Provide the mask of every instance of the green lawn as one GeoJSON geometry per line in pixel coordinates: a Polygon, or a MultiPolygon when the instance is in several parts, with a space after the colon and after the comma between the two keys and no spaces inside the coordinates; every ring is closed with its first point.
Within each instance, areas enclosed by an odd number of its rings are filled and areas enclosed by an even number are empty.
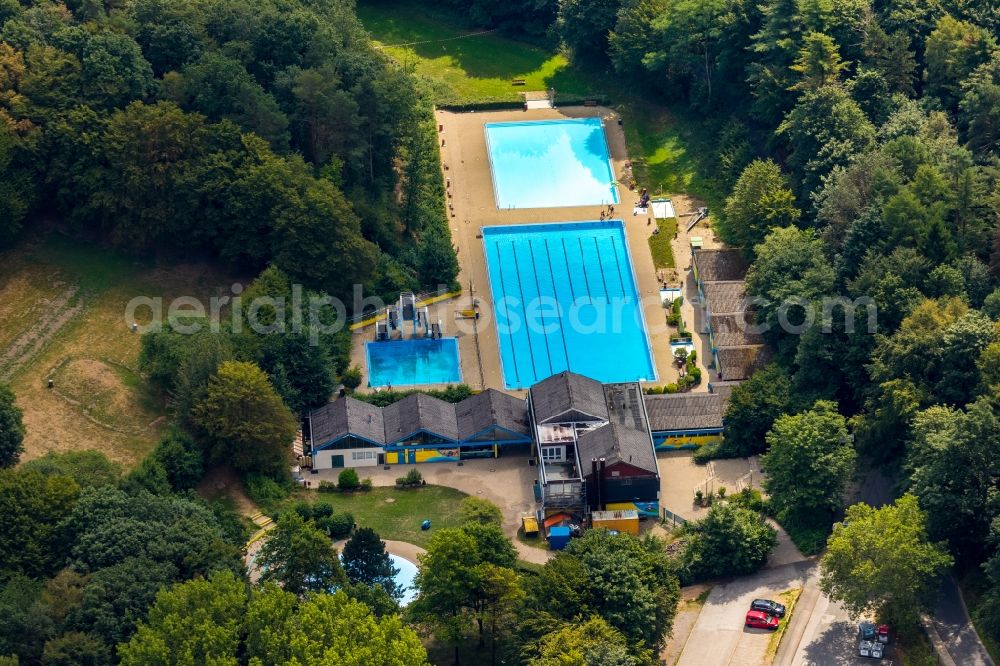
{"type": "Polygon", "coordinates": [[[704,200],[710,207],[718,208],[724,199],[723,189],[714,178],[716,149],[715,138],[719,129],[716,122],[708,121],[686,110],[671,110],[637,96],[630,90],[619,89],[608,92],[623,116],[626,138],[635,176],[641,187],[647,187],[652,195],[692,194],[704,200]]]}
{"type": "Polygon", "coordinates": [[[715,141],[719,128],[717,122],[706,122],[703,117],[685,110],[665,108],[662,102],[645,99],[641,88],[599,65],[576,66],[564,54],[490,33],[462,38],[481,29],[458,23],[455,16],[443,16],[428,5],[405,0],[377,0],[359,5],[358,14],[367,29],[391,57],[425,81],[436,104],[449,105],[520,100],[519,91],[556,89],[557,98],[595,96],[609,98],[611,106],[622,113],[628,146],[638,183],[655,195],[693,194],[717,209],[726,196],[714,178],[715,141]],[[525,86],[512,86],[511,79],[525,79],[525,86]]]}
{"type": "Polygon", "coordinates": [[[677,221],[675,217],[657,221],[659,233],[649,237],[649,244],[654,264],[656,268],[674,268],[676,265],[672,249],[672,241],[677,230],[677,221]]]}
{"type": "Polygon", "coordinates": [[[442,14],[425,5],[395,0],[385,0],[359,4],[357,12],[365,27],[390,56],[425,80],[429,85],[436,103],[453,105],[485,102],[520,101],[519,91],[556,89],[557,93],[576,97],[590,95],[592,88],[581,73],[573,68],[564,55],[506,38],[494,33],[476,34],[480,29],[456,24],[453,18],[442,14]],[[525,79],[525,86],[512,86],[512,79],[525,79]]]}
{"type": "Polygon", "coordinates": [[[390,487],[375,487],[371,491],[345,494],[337,493],[322,493],[310,490],[297,490],[283,506],[289,506],[296,501],[330,504],[336,512],[347,511],[353,515],[357,525],[374,529],[383,539],[405,541],[425,548],[434,532],[441,529],[457,527],[459,523],[458,513],[459,503],[466,495],[460,491],[442,486],[427,485],[419,488],[400,490],[390,487]],[[433,525],[429,531],[422,531],[419,526],[424,519],[430,519],[433,525]]]}

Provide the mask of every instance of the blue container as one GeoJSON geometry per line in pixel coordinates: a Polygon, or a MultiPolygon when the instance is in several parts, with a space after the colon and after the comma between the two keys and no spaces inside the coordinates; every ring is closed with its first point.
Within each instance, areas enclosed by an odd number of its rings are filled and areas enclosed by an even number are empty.
{"type": "Polygon", "coordinates": [[[429,520],[423,520],[421,524],[421,530],[426,531],[430,529],[431,525],[431,521],[429,520]]]}
{"type": "Polygon", "coordinates": [[[563,526],[557,526],[551,528],[549,532],[549,545],[552,550],[561,550],[565,548],[570,539],[570,528],[563,526]]]}

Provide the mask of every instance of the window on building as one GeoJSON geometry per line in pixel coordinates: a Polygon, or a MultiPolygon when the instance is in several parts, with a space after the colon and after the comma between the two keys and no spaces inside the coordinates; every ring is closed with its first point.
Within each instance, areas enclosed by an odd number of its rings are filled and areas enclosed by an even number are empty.
{"type": "Polygon", "coordinates": [[[544,462],[564,462],[566,459],[566,446],[543,446],[541,449],[541,457],[544,462]]]}

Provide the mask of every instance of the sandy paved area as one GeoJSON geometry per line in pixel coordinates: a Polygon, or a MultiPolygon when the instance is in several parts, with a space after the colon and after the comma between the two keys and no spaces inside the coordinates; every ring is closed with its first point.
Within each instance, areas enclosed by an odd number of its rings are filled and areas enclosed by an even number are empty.
{"type": "MultiPolygon", "coordinates": [[[[460,298],[437,307],[431,316],[442,320],[445,335],[457,335],[459,339],[463,381],[476,388],[504,388],[483,244],[479,234],[482,226],[551,222],[597,220],[602,209],[598,206],[503,210],[496,208],[484,128],[486,122],[592,117],[603,117],[616,177],[622,178],[628,157],[623,130],[618,126],[616,113],[604,107],[567,107],[556,109],[478,113],[436,112],[438,122],[442,127],[442,157],[445,177],[449,179],[449,215],[453,243],[457,249],[460,266],[459,280],[464,292],[460,298]],[[456,319],[455,312],[470,306],[474,298],[480,301],[480,320],[456,319]]],[[[616,217],[624,220],[629,247],[657,372],[659,385],[676,381],[677,374],[671,363],[668,328],[658,294],[659,286],[647,240],[654,227],[648,218],[632,217],[632,210],[639,194],[620,185],[616,217]]],[[[372,333],[360,332],[355,336],[354,363],[364,366],[362,342],[372,333]]]]}

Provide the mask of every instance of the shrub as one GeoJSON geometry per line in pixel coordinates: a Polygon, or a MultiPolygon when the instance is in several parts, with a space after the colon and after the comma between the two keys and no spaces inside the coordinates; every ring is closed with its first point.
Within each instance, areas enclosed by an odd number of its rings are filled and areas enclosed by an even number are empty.
{"type": "Polygon", "coordinates": [[[763,513],[766,509],[766,504],[759,490],[749,487],[729,497],[730,501],[743,507],[751,510],[763,513]]]}
{"type": "Polygon", "coordinates": [[[469,523],[492,524],[498,526],[502,526],[503,520],[502,512],[498,506],[488,500],[471,496],[465,498],[460,502],[459,509],[459,518],[462,523],[469,523]]]}
{"type": "Polygon", "coordinates": [[[291,490],[290,483],[283,483],[269,476],[250,474],[246,478],[247,493],[252,501],[263,507],[268,507],[284,499],[289,495],[291,490]]]}
{"type": "Polygon", "coordinates": [[[396,485],[403,487],[409,487],[418,486],[423,483],[423,478],[419,471],[415,468],[409,470],[405,476],[396,479],[396,485]]]}
{"type": "Polygon", "coordinates": [[[313,508],[309,503],[300,501],[293,506],[293,511],[299,515],[304,521],[310,521],[314,519],[315,515],[313,508]]]}
{"type": "Polygon", "coordinates": [[[360,368],[356,366],[354,366],[347,369],[345,369],[341,375],[340,380],[344,387],[350,391],[357,389],[362,384],[362,372],[360,368]]]}
{"type": "Polygon", "coordinates": [[[718,442],[710,442],[699,447],[694,453],[692,458],[696,464],[705,464],[712,460],[722,457],[725,457],[718,442]]]}
{"type": "Polygon", "coordinates": [[[670,394],[676,393],[680,390],[679,386],[675,383],[671,383],[663,386],[663,393],[670,394]]]}
{"type": "Polygon", "coordinates": [[[334,539],[340,539],[349,535],[354,526],[354,520],[353,515],[347,512],[338,512],[332,514],[317,521],[318,528],[334,539]]]}
{"type": "Polygon", "coordinates": [[[338,480],[337,484],[340,491],[350,491],[357,490],[360,486],[360,479],[355,469],[348,468],[341,471],[338,476],[338,480]]]}
{"type": "Polygon", "coordinates": [[[695,503],[699,506],[703,505],[704,495],[700,489],[695,491],[695,503]]]}
{"type": "Polygon", "coordinates": [[[331,516],[333,512],[333,508],[330,504],[318,503],[311,506],[313,520],[319,520],[323,518],[331,516]]]}
{"type": "Polygon", "coordinates": [[[337,492],[338,488],[336,482],[324,481],[319,481],[319,486],[318,490],[322,493],[328,493],[337,492]]]}
{"type": "Polygon", "coordinates": [[[363,491],[370,491],[373,486],[372,480],[370,478],[366,478],[361,480],[360,489],[363,491]]]}

